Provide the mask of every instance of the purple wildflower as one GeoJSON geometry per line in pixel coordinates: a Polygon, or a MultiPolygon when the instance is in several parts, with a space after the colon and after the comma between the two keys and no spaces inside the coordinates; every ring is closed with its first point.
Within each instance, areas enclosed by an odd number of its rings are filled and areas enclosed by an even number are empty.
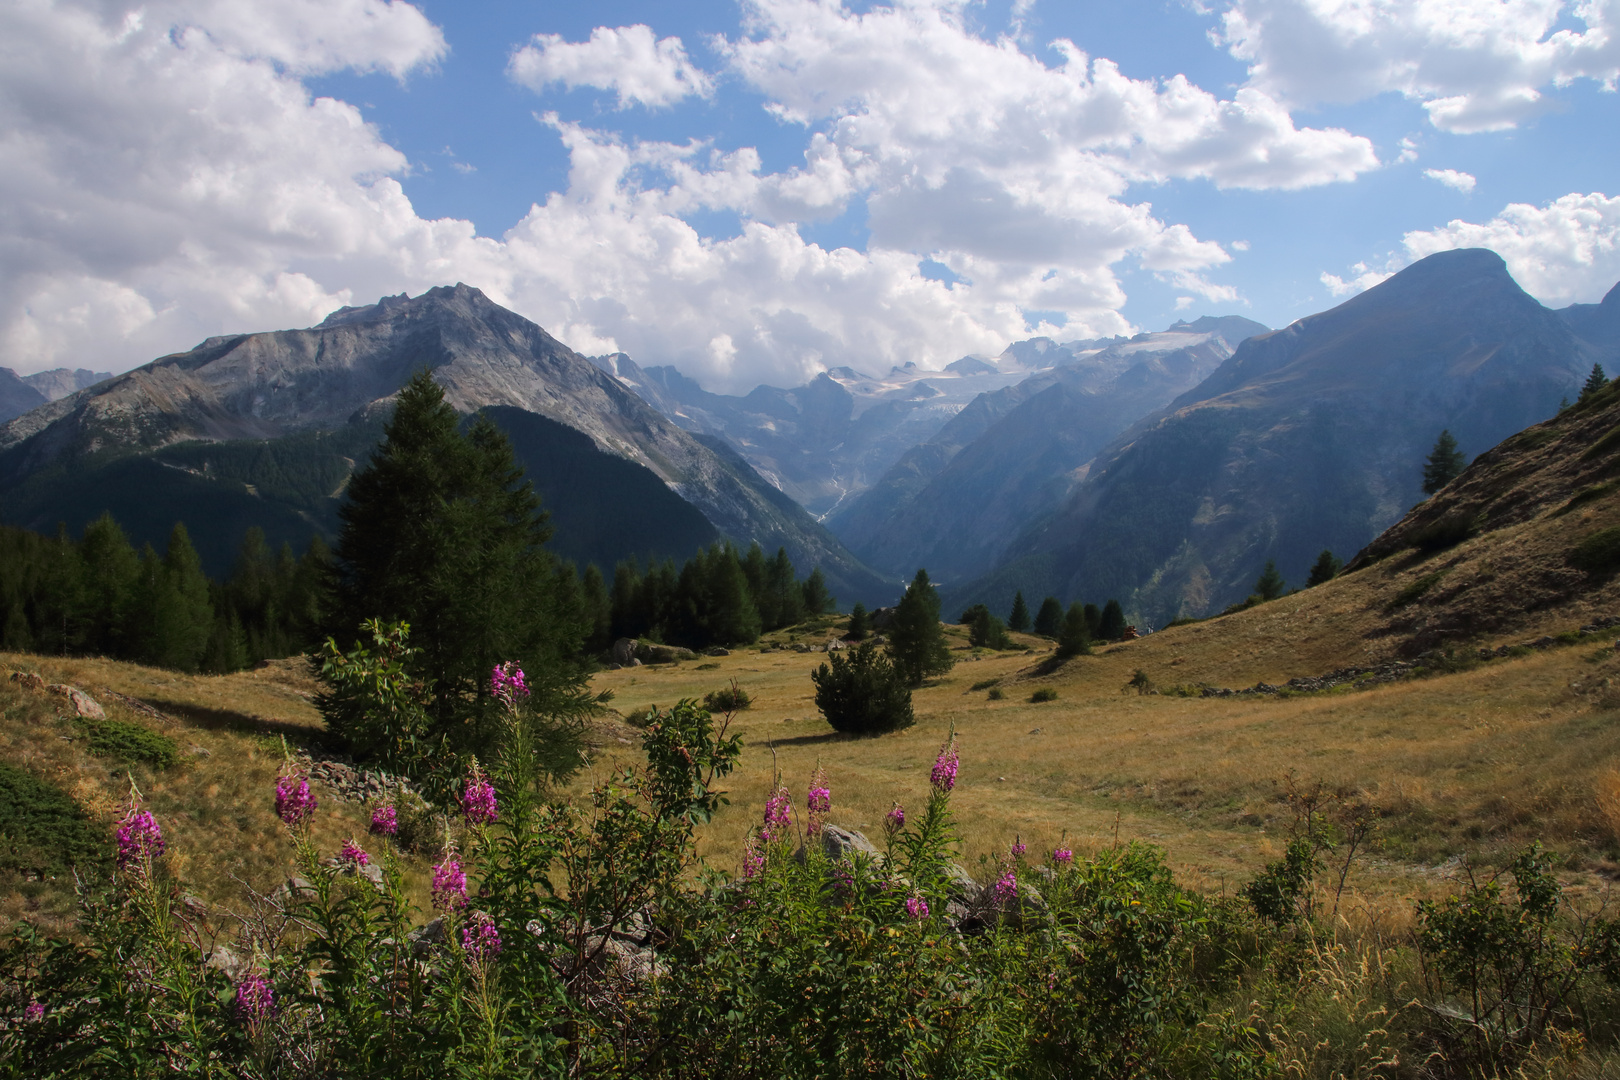
{"type": "Polygon", "coordinates": [[[744,879],[753,879],[762,873],[765,862],[765,855],[759,838],[751,835],[745,847],[742,865],[744,879]]]}
{"type": "Polygon", "coordinates": [[[152,814],[132,803],[128,812],[116,830],[117,856],[117,867],[121,870],[133,867],[139,873],[152,861],[164,853],[165,843],[158,825],[152,814]]]}
{"type": "Polygon", "coordinates": [[[347,864],[355,868],[369,865],[370,860],[368,853],[361,848],[351,838],[346,840],[337,857],[340,864],[347,864]]]}
{"type": "Polygon", "coordinates": [[[904,827],[906,818],[904,809],[897,801],[885,817],[885,828],[891,834],[897,832],[904,827]]]}
{"type": "Polygon", "coordinates": [[[1009,867],[995,884],[993,888],[994,896],[998,903],[1005,903],[1017,898],[1017,883],[1016,874],[1013,868],[1009,867]]]}
{"type": "Polygon", "coordinates": [[[1066,848],[1056,848],[1052,854],[1052,859],[1055,864],[1062,867],[1067,867],[1073,862],[1073,854],[1071,850],[1066,848]]]}
{"type": "Polygon", "coordinates": [[[452,857],[447,859],[443,864],[435,865],[431,889],[432,903],[435,908],[444,911],[462,908],[466,902],[466,875],[459,862],[452,857]]]}
{"type": "Polygon", "coordinates": [[[931,772],[930,780],[934,789],[941,793],[948,793],[953,789],[956,779],[959,761],[954,733],[941,748],[931,772]]]}
{"type": "Polygon", "coordinates": [[[275,794],[275,807],[278,817],[290,827],[295,827],[313,814],[319,803],[311,790],[307,776],[286,774],[278,778],[275,794]]]}
{"type": "Polygon", "coordinates": [[[370,832],[375,835],[396,836],[398,827],[396,808],[388,803],[374,809],[371,816],[370,832]]]}
{"type": "Polygon", "coordinates": [[[529,696],[530,692],[523,670],[512,662],[507,662],[492,669],[491,682],[491,691],[494,696],[504,701],[510,706],[515,704],[517,698],[529,696]]]}
{"type": "Polygon", "coordinates": [[[480,963],[495,956],[501,951],[502,943],[498,930],[490,916],[482,911],[473,913],[461,933],[463,950],[474,963],[480,963]]]}
{"type": "Polygon", "coordinates": [[[921,921],[929,917],[929,905],[921,895],[913,895],[906,900],[905,905],[907,911],[913,919],[921,921]]]}
{"type": "Polygon", "coordinates": [[[791,797],[785,787],[779,787],[767,800],[764,817],[765,831],[769,838],[773,838],[779,829],[785,829],[790,824],[791,804],[791,797]]]}
{"type": "Polygon", "coordinates": [[[808,794],[807,808],[811,813],[827,813],[830,809],[830,790],[826,787],[811,787],[808,794]]]}
{"type": "Polygon", "coordinates": [[[497,801],[494,788],[482,775],[475,766],[467,781],[461,802],[465,817],[469,825],[475,826],[486,825],[495,821],[498,815],[497,801]]]}
{"type": "Polygon", "coordinates": [[[42,1021],[45,1014],[45,1008],[43,1004],[36,1000],[31,1000],[24,1010],[24,1018],[25,1022],[32,1023],[42,1021]]]}
{"type": "Polygon", "coordinates": [[[235,1007],[238,1020],[249,1027],[255,1027],[275,1014],[276,1009],[273,988],[263,974],[254,973],[243,979],[237,986],[235,1007]]]}
{"type": "Polygon", "coordinates": [[[1026,845],[1021,841],[1021,837],[1015,836],[1015,843],[1011,846],[1010,852],[1013,858],[1022,858],[1027,850],[1026,845]]]}

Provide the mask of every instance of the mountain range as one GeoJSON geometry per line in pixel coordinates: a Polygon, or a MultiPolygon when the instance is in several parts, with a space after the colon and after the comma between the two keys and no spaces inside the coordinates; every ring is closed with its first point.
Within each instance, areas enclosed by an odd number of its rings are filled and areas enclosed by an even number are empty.
{"type": "Polygon", "coordinates": [[[1496,253],[1475,248],[1431,255],[1338,307],[1244,342],[1211,376],[1163,409],[1136,422],[1095,457],[1083,480],[1056,511],[1025,526],[994,571],[951,592],[952,603],[982,601],[1004,608],[1014,590],[1065,597],[1119,597],[1133,617],[1150,626],[1215,611],[1247,596],[1268,558],[1298,585],[1321,549],[1351,555],[1422,500],[1422,463],[1442,429],[1451,431],[1466,454],[1478,454],[1551,415],[1575,397],[1592,364],[1620,354],[1620,286],[1599,304],[1550,311],[1519,288],[1496,253]]]}
{"type": "Polygon", "coordinates": [[[59,368],[20,377],[10,368],[0,367],[0,424],[40,406],[112,377],[111,373],[90,371],[86,369],[59,368]]]}
{"type": "Polygon", "coordinates": [[[47,530],[62,520],[75,527],[107,508],[140,540],[161,541],[176,518],[186,519],[211,570],[221,570],[246,524],[263,526],[273,543],[328,532],[347,477],[375,443],[395,392],[417,369],[430,367],[453,407],[466,414],[485,409],[505,428],[553,515],[559,552],[607,564],[628,555],[686,558],[701,544],[720,536],[786,550],[802,574],[818,566],[843,601],[888,599],[892,587],[868,570],[802,508],[762,479],[728,446],[705,441],[674,425],[616,380],[529,321],[495,304],[477,289],[460,284],[335,312],[315,328],[219,337],[27,412],[0,427],[0,511],[8,522],[47,530]],[[610,540],[593,548],[587,533],[610,540]]]}

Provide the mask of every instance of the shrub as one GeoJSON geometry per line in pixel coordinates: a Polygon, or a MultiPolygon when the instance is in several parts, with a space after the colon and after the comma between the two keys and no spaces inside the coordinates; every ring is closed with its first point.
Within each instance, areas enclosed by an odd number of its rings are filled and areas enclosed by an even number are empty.
{"type": "Polygon", "coordinates": [[[0,870],[27,871],[50,875],[60,874],[75,866],[87,867],[107,861],[108,837],[70,797],[51,784],[11,765],[0,764],[0,870]]]}
{"type": "Polygon", "coordinates": [[[998,687],[992,687],[989,691],[987,695],[988,700],[996,701],[1003,700],[1005,696],[1004,692],[998,687]]]}
{"type": "Polygon", "coordinates": [[[749,708],[751,704],[751,696],[734,683],[732,685],[707,694],[704,699],[704,705],[712,712],[729,713],[749,708]]]}
{"type": "Polygon", "coordinates": [[[1620,527],[1611,527],[1596,531],[1582,539],[1569,553],[1568,560],[1571,565],[1591,573],[1601,573],[1620,568],[1620,527]]]}
{"type": "Polygon", "coordinates": [[[1420,577],[1400,590],[1389,604],[1389,611],[1410,605],[1429,592],[1445,575],[1444,570],[1426,575],[1420,577]]]}
{"type": "Polygon", "coordinates": [[[1412,533],[1410,539],[1411,545],[1424,553],[1432,553],[1451,548],[1471,538],[1478,533],[1483,524],[1482,516],[1453,513],[1444,516],[1412,533]]]}
{"type": "Polygon", "coordinates": [[[975,692],[985,690],[995,686],[1001,682],[1001,678],[992,678],[990,679],[982,680],[971,685],[970,690],[975,692]]]}
{"type": "Polygon", "coordinates": [[[853,734],[875,734],[909,727],[914,721],[910,691],[893,663],[870,642],[862,642],[852,649],[830,654],[830,663],[824,663],[810,676],[815,688],[815,704],[835,731],[853,734]]]}
{"type": "Polygon", "coordinates": [[[1043,703],[1057,700],[1058,694],[1056,690],[1049,687],[1037,689],[1031,696],[1030,701],[1033,703],[1043,703]]]}
{"type": "Polygon", "coordinates": [[[134,723],[114,720],[86,720],[80,721],[80,726],[86,731],[89,750],[95,755],[110,757],[126,762],[140,762],[157,769],[173,767],[179,760],[178,748],[173,739],[134,723]]]}
{"type": "Polygon", "coordinates": [[[1071,605],[1064,617],[1057,639],[1057,647],[1054,655],[1056,659],[1065,659],[1079,655],[1089,655],[1092,651],[1089,624],[1082,606],[1077,603],[1071,605]]]}

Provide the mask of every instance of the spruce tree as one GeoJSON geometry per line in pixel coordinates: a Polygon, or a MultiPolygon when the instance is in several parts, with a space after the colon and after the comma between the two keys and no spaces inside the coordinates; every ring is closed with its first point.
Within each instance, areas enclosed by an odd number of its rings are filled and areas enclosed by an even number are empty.
{"type": "Polygon", "coordinates": [[[1017,591],[1013,603],[1006,625],[1010,630],[1020,632],[1028,632],[1031,627],[1031,617],[1025,601],[1021,591],[1017,591]]]}
{"type": "Polygon", "coordinates": [[[784,547],[779,547],[777,554],[768,564],[766,575],[766,589],[770,594],[776,610],[776,628],[797,625],[804,617],[805,611],[803,590],[797,580],[795,570],[784,547]]]}
{"type": "Polygon", "coordinates": [[[615,569],[610,600],[611,635],[615,639],[640,637],[647,630],[641,619],[640,603],[643,584],[637,560],[633,558],[619,562],[615,569]]]}
{"type": "Polygon", "coordinates": [[[1270,601],[1281,597],[1286,589],[1286,585],[1273,560],[1268,560],[1261,575],[1254,585],[1254,593],[1264,601],[1270,601]]]}
{"type": "MultiPolygon", "coordinates": [[[[1102,638],[1102,627],[1103,619],[1102,610],[1095,603],[1085,603],[1083,609],[1084,616],[1091,636],[1094,640],[1102,638]]],[[[1123,626],[1123,617],[1121,614],[1120,621],[1121,629],[1123,626]]]]}
{"type": "Polygon", "coordinates": [[[892,661],[869,641],[848,650],[834,653],[811,674],[817,708],[836,731],[852,734],[875,734],[909,727],[914,721],[910,691],[892,661]]]}
{"type": "Polygon", "coordinates": [[[1083,607],[1072,603],[1065,615],[1058,637],[1058,643],[1055,655],[1059,660],[1092,653],[1091,637],[1083,607]]]}
{"type": "Polygon", "coordinates": [[[802,585],[803,606],[805,611],[811,615],[825,614],[836,610],[836,597],[831,594],[826,585],[824,576],[820,568],[816,566],[802,585]]]}
{"type": "Polygon", "coordinates": [[[104,514],[86,528],[78,549],[83,571],[84,612],[86,619],[85,645],[89,651],[111,657],[131,656],[137,643],[133,639],[136,597],[140,573],[139,556],[109,512],[104,514]]]}
{"type": "Polygon", "coordinates": [[[858,642],[864,640],[870,633],[870,626],[869,615],[863,603],[856,602],[851,611],[847,632],[845,636],[847,640],[858,642]]]}
{"type": "Polygon", "coordinates": [[[325,628],[345,648],[357,639],[364,619],[409,622],[415,675],[431,686],[429,738],[483,751],[498,711],[488,688],[489,672],[498,662],[517,661],[528,674],[537,711],[577,706],[584,679],[571,662],[587,630],[582,613],[559,597],[556,560],[543,546],[551,534],[538,498],[517,467],[505,436],[486,417],[478,417],[463,435],[458,416],[425,369],[401,389],[383,440],[348,485],[336,558],[333,603],[325,628]]]}
{"type": "Polygon", "coordinates": [[[144,660],[155,665],[187,672],[197,672],[213,629],[214,615],[208,582],[184,525],[177,522],[171,532],[164,557],[160,561],[150,547],[146,548],[141,574],[144,591],[141,601],[146,620],[144,660]]]}
{"type": "Polygon", "coordinates": [[[945,674],[954,664],[940,626],[940,602],[925,569],[920,569],[895,609],[889,631],[887,650],[895,668],[908,685],[917,686],[930,676],[945,674]]]}
{"type": "Polygon", "coordinates": [[[1312,568],[1307,583],[1307,587],[1312,587],[1326,582],[1336,577],[1343,567],[1342,561],[1329,550],[1324,549],[1319,556],[1312,568]]]}
{"type": "Polygon", "coordinates": [[[1585,401],[1594,393],[1603,388],[1609,381],[1600,364],[1594,364],[1592,369],[1579,394],[1578,401],[1585,401]]]}
{"type": "Polygon", "coordinates": [[[1100,614],[1095,637],[1105,641],[1118,641],[1123,637],[1126,625],[1125,617],[1120,602],[1110,598],[1104,606],[1100,614]]]}
{"type": "Polygon", "coordinates": [[[589,628],[586,645],[591,652],[600,652],[610,647],[612,642],[611,606],[603,574],[595,564],[590,563],[581,578],[580,587],[587,624],[589,628]]]}
{"type": "Polygon", "coordinates": [[[1033,629],[1036,634],[1048,638],[1055,638],[1060,631],[1064,615],[1064,609],[1056,597],[1048,596],[1043,601],[1034,620],[1033,629]]]}
{"type": "Polygon", "coordinates": [[[1466,458],[1458,449],[1458,444],[1448,430],[1442,430],[1424,465],[1422,489],[1426,495],[1433,495],[1461,474],[1466,464],[1466,458]]]}

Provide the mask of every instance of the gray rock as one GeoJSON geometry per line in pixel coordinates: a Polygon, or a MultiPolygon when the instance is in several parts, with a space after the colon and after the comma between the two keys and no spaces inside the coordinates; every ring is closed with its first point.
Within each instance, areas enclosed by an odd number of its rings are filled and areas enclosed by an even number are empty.
{"type": "Polygon", "coordinates": [[[408,933],[407,940],[414,954],[422,955],[445,943],[446,938],[443,918],[435,918],[427,924],[408,933]]]}
{"type": "Polygon", "coordinates": [[[75,713],[82,718],[99,720],[107,718],[105,712],[101,705],[92,697],[79,688],[64,684],[51,684],[45,687],[47,691],[67,698],[75,713]]]}
{"type": "MultiPolygon", "coordinates": [[[[882,858],[882,853],[860,832],[825,823],[821,828],[819,838],[822,849],[829,859],[836,861],[849,860],[861,855],[875,859],[882,858]]],[[[805,858],[805,848],[802,844],[794,856],[802,863],[805,858]]]]}
{"type": "Polygon", "coordinates": [[[620,666],[630,666],[635,657],[635,653],[637,642],[630,638],[620,638],[614,642],[610,654],[613,663],[620,666]]]}
{"type": "Polygon", "coordinates": [[[220,944],[214,947],[204,962],[205,968],[222,972],[226,977],[234,982],[244,974],[248,966],[245,960],[228,946],[220,944]]]}

